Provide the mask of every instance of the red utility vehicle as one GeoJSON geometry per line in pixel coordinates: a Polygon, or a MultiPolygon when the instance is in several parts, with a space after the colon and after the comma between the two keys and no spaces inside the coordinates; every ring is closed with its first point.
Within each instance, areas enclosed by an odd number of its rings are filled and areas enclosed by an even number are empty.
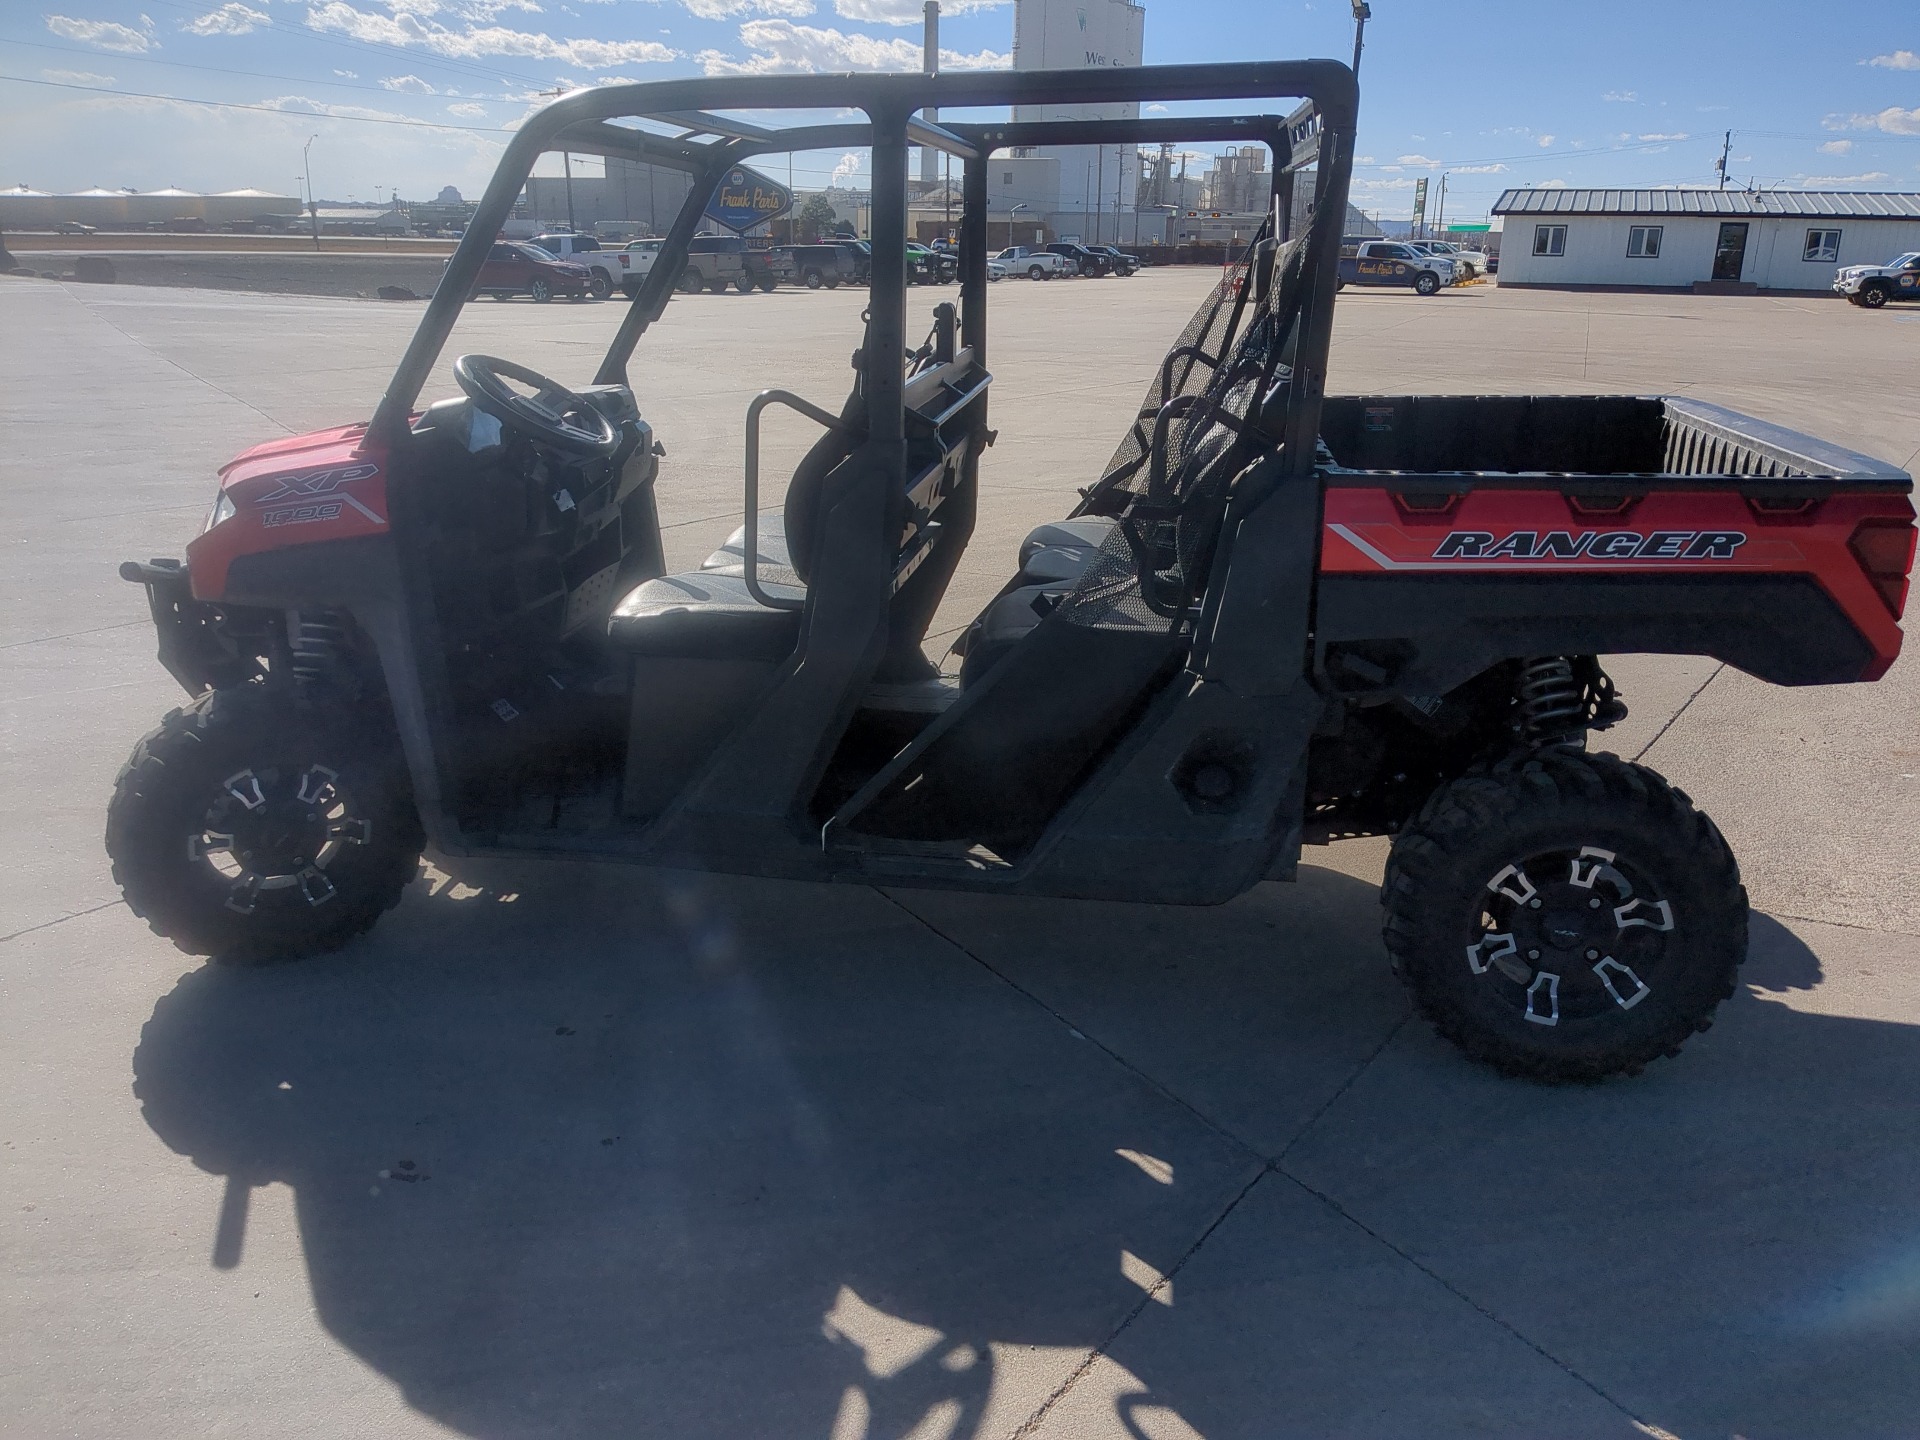
{"type": "MultiPolygon", "coordinates": [[[[186,950],[259,961],[342,945],[397,902],[428,839],[444,853],[567,856],[800,878],[1173,903],[1215,903],[1294,871],[1303,844],[1368,833],[1394,836],[1384,891],[1386,949],[1423,1011],[1469,1053],[1517,1075],[1578,1080],[1638,1069],[1707,1025],[1746,950],[1747,901],[1728,845],[1688,799],[1651,770],[1586,748],[1625,711],[1598,657],[1633,652],[1710,655],[1779,685],[1870,682],[1895,660],[1915,544],[1910,477],[1891,465],[1706,404],[1664,396],[1325,396],[1357,95],[1344,65],[1316,61],[1191,67],[725,78],[592,88],[557,102],[521,127],[370,423],[262,445],[226,466],[209,524],[180,561],[130,562],[122,572],[146,585],[164,662],[193,698],[140,743],[114,789],[106,843],[129,905],[186,950]],[[923,642],[973,531],[989,427],[987,236],[992,155],[1024,146],[1252,143],[1273,153],[1269,221],[1169,349],[1117,451],[1067,517],[1034,530],[1003,562],[1008,579],[966,632],[957,674],[937,666],[923,642]],[[753,155],[872,147],[871,281],[850,392],[836,410],[772,389],[747,404],[742,523],[698,568],[666,574],[654,487],[674,480],[628,377],[635,345],[665,307],[715,186],[753,155]],[[676,167],[689,175],[683,206],[597,370],[565,383],[483,354],[454,360],[455,395],[416,403],[534,162],[548,148],[676,167]],[[912,347],[908,311],[909,146],[946,150],[962,172],[959,305],[937,303],[926,343],[912,347]],[[776,508],[761,510],[758,428],[771,405],[795,409],[822,427],[776,508]],[[1110,113],[1307,96],[1292,113],[932,124],[925,113],[1110,113]],[[786,132],[728,117],[799,114],[786,132]],[[852,105],[859,123],[811,124],[852,105]]],[[[1272,963],[1318,963],[1276,941],[1272,963]]]]}

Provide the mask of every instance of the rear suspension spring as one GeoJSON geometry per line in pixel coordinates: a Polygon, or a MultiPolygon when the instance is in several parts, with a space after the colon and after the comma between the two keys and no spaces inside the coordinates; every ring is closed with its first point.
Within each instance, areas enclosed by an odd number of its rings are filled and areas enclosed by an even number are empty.
{"type": "Polygon", "coordinates": [[[1561,655],[1530,659],[1522,668],[1517,689],[1521,735],[1531,745],[1579,743],[1590,715],[1584,686],[1576,676],[1571,660],[1561,655]]]}

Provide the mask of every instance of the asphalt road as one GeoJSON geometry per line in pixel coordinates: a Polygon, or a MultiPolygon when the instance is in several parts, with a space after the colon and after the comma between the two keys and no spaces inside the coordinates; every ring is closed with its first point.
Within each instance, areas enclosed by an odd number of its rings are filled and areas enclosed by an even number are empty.
{"type": "MultiPolygon", "coordinates": [[[[1698,660],[1624,657],[1612,664],[1634,714],[1606,743],[1669,773],[1730,835],[1758,910],[1744,986],[1713,1031],[1631,1082],[1547,1090],[1478,1070],[1412,1020],[1377,940],[1378,841],[1310,851],[1300,879],[1203,911],[791,885],[593,866],[443,864],[367,939],[330,959],[253,973],[200,964],[154,938],[117,903],[98,837],[115,767],[177,693],[155,663],[142,595],[113,574],[125,556],[177,554],[211,503],[214,468],[244,444],[366,414],[419,311],[360,301],[0,281],[0,506],[5,506],[0,861],[0,1433],[9,1436],[1188,1436],[1843,1437],[1920,1435],[1920,885],[1920,686],[1911,654],[1878,686],[1787,692],[1698,660]]],[[[1910,382],[1920,317],[1817,302],[1472,291],[1341,297],[1334,391],[1677,391],[1732,405],[1912,467],[1920,441],[1910,382]]],[[[1208,275],[1185,273],[995,289],[995,421],[979,533],[938,629],[948,637],[1012,568],[1017,538],[1095,476],[1208,275]]],[[[661,487],[671,561],[694,563],[738,520],[742,415],[753,392],[777,383],[832,405],[846,392],[859,294],[676,298],[635,367],[635,385],[669,452],[661,487]]],[[[616,319],[613,307],[476,303],[455,343],[583,379],[616,319]]],[[[811,438],[797,422],[772,433],[771,474],[811,438]]]]}

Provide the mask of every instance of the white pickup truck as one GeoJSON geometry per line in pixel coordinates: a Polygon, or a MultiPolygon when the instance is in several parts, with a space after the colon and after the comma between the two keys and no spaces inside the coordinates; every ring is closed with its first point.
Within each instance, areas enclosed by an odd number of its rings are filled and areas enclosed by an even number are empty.
{"type": "Polygon", "coordinates": [[[591,293],[594,299],[604,299],[616,289],[625,289],[636,283],[645,270],[635,273],[634,258],[628,251],[604,248],[593,236],[572,232],[550,232],[536,236],[529,242],[563,260],[586,266],[592,272],[591,293]]]}
{"type": "Polygon", "coordinates": [[[1894,300],[1920,300],[1920,250],[1901,255],[1884,265],[1858,265],[1838,269],[1832,288],[1853,304],[1867,308],[1880,308],[1894,300]]]}
{"type": "Polygon", "coordinates": [[[992,258],[1005,265],[1007,274],[1024,274],[1035,280],[1047,280],[1075,273],[1069,261],[1056,252],[1031,247],[1015,246],[1004,249],[992,258]]]}

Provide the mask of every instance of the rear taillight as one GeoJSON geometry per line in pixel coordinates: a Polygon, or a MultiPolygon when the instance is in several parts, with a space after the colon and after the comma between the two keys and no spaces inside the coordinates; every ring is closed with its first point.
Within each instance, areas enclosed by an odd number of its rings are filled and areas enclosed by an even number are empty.
{"type": "Polygon", "coordinates": [[[1910,571],[1915,557],[1916,529],[1912,521],[1886,519],[1864,521],[1856,529],[1848,543],[1852,553],[1896,619],[1902,615],[1908,592],[1910,571]]]}

